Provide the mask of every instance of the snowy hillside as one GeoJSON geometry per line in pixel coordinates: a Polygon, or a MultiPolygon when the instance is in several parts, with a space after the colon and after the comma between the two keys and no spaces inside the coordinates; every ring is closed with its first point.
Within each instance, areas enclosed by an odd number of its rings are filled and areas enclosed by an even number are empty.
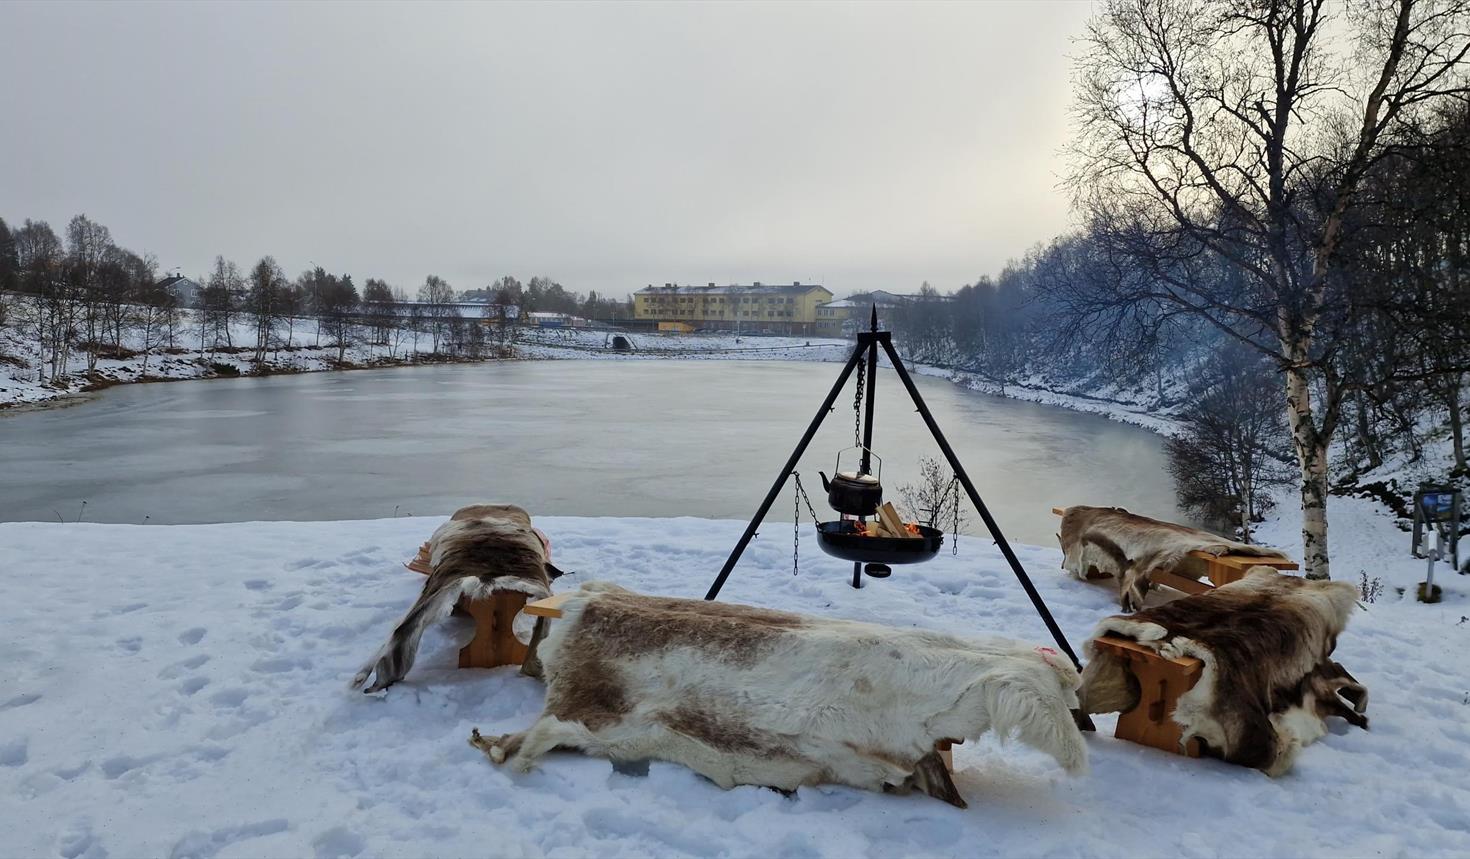
{"type": "MultiPolygon", "coordinates": [[[[488,733],[522,729],[540,710],[542,686],[507,669],[457,670],[455,648],[470,632],[455,618],[431,630],[409,679],[379,698],[346,691],[346,680],[378,645],[415,595],[422,579],[399,565],[441,520],[420,519],[160,527],[0,523],[0,553],[10,563],[0,633],[8,668],[0,702],[0,826],[7,855],[81,857],[495,856],[964,856],[1464,855],[1470,842],[1470,628],[1470,589],[1449,581],[1445,603],[1424,607],[1389,592],[1353,618],[1336,655],[1371,691],[1369,732],[1337,724],[1280,780],[1211,760],[1190,760],[1115,740],[1109,716],[1088,739],[1093,771],[1072,779],[1039,753],[991,740],[956,747],[957,782],[971,806],[961,811],[924,796],[892,797],[835,787],[803,788],[793,800],[760,788],[722,790],[677,766],[653,762],[645,774],[615,772],[608,761],[557,753],[527,777],[497,769],[464,742],[474,726],[488,733]]],[[[1044,628],[988,540],[965,538],[960,549],[854,592],[846,583],[847,565],[804,549],[801,576],[791,576],[789,538],[778,528],[752,546],[721,597],[797,611],[960,633],[983,631],[1048,645],[1044,628]]],[[[551,537],[565,588],[599,577],[660,595],[701,596],[742,526],[730,521],[547,518],[538,523],[551,537]]],[[[1110,590],[1063,577],[1056,549],[1019,547],[1017,551],[1075,646],[1114,606],[1110,590]]],[[[1363,567],[1399,585],[1413,582],[1420,564],[1385,549],[1384,525],[1368,505],[1334,500],[1335,549],[1343,568],[1363,567]]]]}

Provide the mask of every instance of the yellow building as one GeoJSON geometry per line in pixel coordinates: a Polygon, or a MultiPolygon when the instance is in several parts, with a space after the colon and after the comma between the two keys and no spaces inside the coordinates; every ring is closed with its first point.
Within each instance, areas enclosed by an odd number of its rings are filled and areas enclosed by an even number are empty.
{"type": "Polygon", "coordinates": [[[767,285],[758,282],[752,285],[694,286],[666,284],[661,287],[650,285],[634,293],[634,318],[663,329],[662,323],[680,322],[698,328],[739,331],[752,333],[811,334],[817,321],[817,306],[831,301],[833,294],[822,286],[797,282],[787,285],[767,285]]]}

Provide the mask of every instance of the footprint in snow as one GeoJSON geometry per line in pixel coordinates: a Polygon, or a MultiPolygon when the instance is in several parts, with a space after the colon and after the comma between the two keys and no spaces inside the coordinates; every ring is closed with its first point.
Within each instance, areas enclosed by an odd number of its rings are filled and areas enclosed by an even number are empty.
{"type": "MultiPolygon", "coordinates": [[[[285,819],[278,818],[237,826],[227,827],[208,832],[195,831],[187,835],[176,843],[169,855],[171,859],[211,859],[226,848],[247,840],[271,835],[286,831],[290,826],[285,819]]],[[[241,855],[250,855],[248,851],[235,850],[241,855]]]]}
{"type": "Polygon", "coordinates": [[[339,826],[326,830],[313,839],[312,845],[316,859],[350,859],[362,853],[366,848],[366,843],[361,837],[344,827],[339,826]]]}
{"type": "Polygon", "coordinates": [[[336,566],[340,563],[335,560],[328,560],[312,558],[305,558],[285,564],[285,569],[289,571],[294,571],[308,568],[321,569],[336,566]]]}
{"type": "Polygon", "coordinates": [[[54,775],[63,780],[68,781],[72,781],[79,777],[91,768],[92,765],[90,761],[83,761],[82,763],[72,767],[59,767],[51,771],[54,775]]]}
{"type": "Polygon", "coordinates": [[[132,636],[116,640],[116,644],[119,649],[129,653],[136,653],[141,650],[142,642],[141,637],[136,636],[132,636]]]}
{"type": "Polygon", "coordinates": [[[108,853],[87,825],[79,822],[71,824],[58,837],[58,854],[65,859],[106,859],[108,853]]]}
{"type": "Polygon", "coordinates": [[[166,667],[157,674],[158,679],[172,679],[182,675],[187,671],[195,669],[208,662],[211,657],[206,654],[199,654],[166,667]]]}
{"type": "Polygon", "coordinates": [[[244,587],[249,590],[256,591],[267,590],[271,588],[271,584],[268,580],[262,579],[252,579],[244,582],[244,587]]]}
{"type": "Polygon", "coordinates": [[[231,749],[220,746],[201,746],[194,749],[192,753],[193,757],[197,760],[205,762],[214,762],[222,759],[230,754],[231,749]]]}
{"type": "Polygon", "coordinates": [[[181,644],[190,645],[197,644],[205,637],[207,630],[202,627],[194,627],[179,634],[178,640],[181,644]]]}
{"type": "Polygon", "coordinates": [[[186,696],[192,696],[208,685],[210,681],[206,678],[197,676],[186,679],[177,687],[179,692],[186,696]]]}
{"type": "Polygon", "coordinates": [[[37,693],[24,693],[0,704],[0,711],[26,706],[40,700],[42,696],[37,693]]]}
{"type": "Polygon", "coordinates": [[[246,701],[249,695],[248,689],[240,688],[233,688],[220,691],[211,696],[210,700],[218,707],[225,708],[238,707],[246,701]]]}
{"type": "Polygon", "coordinates": [[[138,757],[124,755],[110,758],[102,762],[100,766],[104,776],[110,780],[114,780],[134,770],[147,765],[155,760],[160,756],[138,757]]]}
{"type": "Polygon", "coordinates": [[[0,766],[9,767],[19,767],[25,765],[28,760],[28,738],[20,737],[0,744],[0,766]]]}
{"type": "Polygon", "coordinates": [[[251,666],[253,671],[271,674],[288,672],[298,668],[310,668],[310,662],[301,658],[285,656],[260,659],[251,666]]]}

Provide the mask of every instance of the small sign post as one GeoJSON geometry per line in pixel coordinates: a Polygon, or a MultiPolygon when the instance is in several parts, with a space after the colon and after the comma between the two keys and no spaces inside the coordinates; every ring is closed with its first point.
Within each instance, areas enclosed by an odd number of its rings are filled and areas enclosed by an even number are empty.
{"type": "Polygon", "coordinates": [[[1458,539],[1460,528],[1462,494],[1459,489],[1449,486],[1423,484],[1414,495],[1414,509],[1412,551],[1415,557],[1427,558],[1427,580],[1418,587],[1418,599],[1428,603],[1439,602],[1442,589],[1433,582],[1435,561],[1448,560],[1452,569],[1459,571],[1458,539]],[[1434,534],[1434,546],[1429,546],[1426,528],[1434,534]]]}

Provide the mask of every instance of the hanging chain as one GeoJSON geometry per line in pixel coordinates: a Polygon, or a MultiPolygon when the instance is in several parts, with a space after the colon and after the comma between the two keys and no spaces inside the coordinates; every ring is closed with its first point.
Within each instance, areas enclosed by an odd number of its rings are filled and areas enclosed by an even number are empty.
{"type": "Polygon", "coordinates": [[[801,482],[799,472],[793,471],[792,475],[795,481],[793,527],[793,576],[799,575],[799,520],[801,504],[804,501],[814,524],[818,522],[813,506],[801,482]]]}
{"type": "Polygon", "coordinates": [[[865,387],[865,361],[859,361],[856,376],[857,381],[854,402],[854,446],[862,447],[861,422],[861,409],[865,387]]]}
{"type": "Polygon", "coordinates": [[[799,475],[796,475],[796,490],[793,495],[794,510],[793,515],[793,576],[799,575],[799,517],[801,488],[799,475]]]}
{"type": "Polygon", "coordinates": [[[957,556],[959,540],[960,514],[960,483],[958,475],[954,475],[951,482],[953,493],[953,503],[952,556],[957,556]]]}

